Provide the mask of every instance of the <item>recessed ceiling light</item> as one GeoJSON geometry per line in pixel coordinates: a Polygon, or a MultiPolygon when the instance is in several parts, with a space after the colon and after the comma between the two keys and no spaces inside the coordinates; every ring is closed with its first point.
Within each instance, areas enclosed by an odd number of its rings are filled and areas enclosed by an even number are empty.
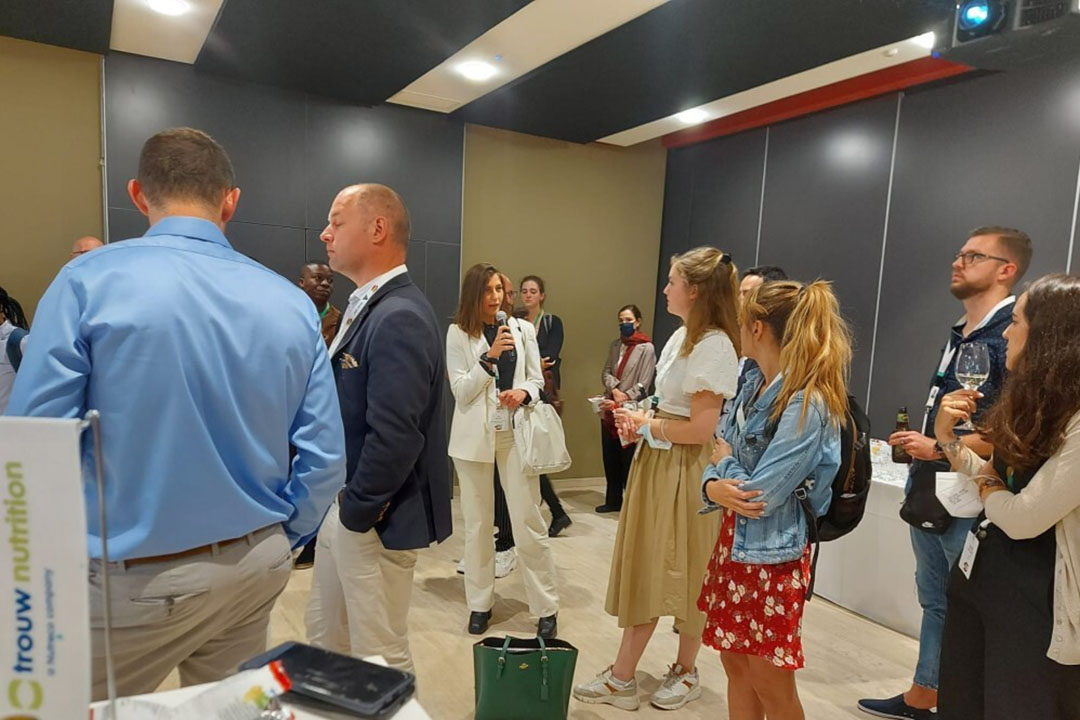
{"type": "Polygon", "coordinates": [[[935,33],[931,31],[918,36],[912,39],[915,44],[926,49],[930,50],[934,49],[936,42],[936,37],[935,33]]]}
{"type": "Polygon", "coordinates": [[[147,0],[148,6],[154,11],[164,15],[173,16],[178,16],[190,11],[190,4],[184,0],[147,0]]]}
{"type": "Polygon", "coordinates": [[[494,76],[497,72],[496,67],[490,63],[483,61],[467,61],[456,66],[457,72],[466,78],[473,81],[479,82],[487,80],[494,76]]]}
{"type": "Polygon", "coordinates": [[[694,108],[676,114],[674,118],[687,125],[699,124],[709,118],[709,113],[704,110],[698,108],[694,108]]]}
{"type": "Polygon", "coordinates": [[[899,48],[894,47],[885,51],[884,54],[887,57],[896,57],[899,53],[899,48]]]}

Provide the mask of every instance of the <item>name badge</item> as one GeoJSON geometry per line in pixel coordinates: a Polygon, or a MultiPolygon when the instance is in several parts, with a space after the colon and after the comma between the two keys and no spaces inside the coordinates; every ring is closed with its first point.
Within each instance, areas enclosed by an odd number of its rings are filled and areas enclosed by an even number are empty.
{"type": "Polygon", "coordinates": [[[976,557],[979,547],[980,539],[986,536],[986,529],[991,522],[985,519],[977,528],[967,534],[964,547],[958,562],[958,566],[965,578],[970,579],[976,557]]]}
{"type": "Polygon", "coordinates": [[[507,407],[500,405],[495,411],[491,417],[490,424],[493,430],[497,432],[507,431],[511,430],[510,417],[510,413],[507,407]]]}

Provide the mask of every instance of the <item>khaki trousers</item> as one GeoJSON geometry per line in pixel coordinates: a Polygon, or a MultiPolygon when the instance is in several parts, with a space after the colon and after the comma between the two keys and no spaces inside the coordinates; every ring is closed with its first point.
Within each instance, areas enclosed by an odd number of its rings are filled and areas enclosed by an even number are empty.
{"type": "MultiPolygon", "coordinates": [[[[179,668],[182,686],[218,681],[234,672],[239,664],[267,650],[268,625],[273,604],[287,584],[291,570],[291,547],[280,524],[251,533],[243,540],[203,554],[171,561],[127,566],[121,561],[109,564],[112,623],[111,640],[118,694],[124,696],[153,692],[174,668],[179,668]]],[[[100,560],[90,560],[89,569],[93,700],[105,700],[107,693],[104,653],[104,597],[102,587],[103,566],[100,560]]]]}
{"type": "MultiPolygon", "coordinates": [[[[523,567],[522,573],[531,614],[538,618],[557,613],[559,603],[553,554],[550,550],[546,524],[540,510],[540,489],[538,475],[526,475],[511,432],[498,432],[496,436],[496,460],[499,470],[499,477],[505,493],[518,556],[523,567]]],[[[493,483],[494,463],[474,462],[454,458],[461,489],[461,503],[465,526],[465,584],[467,604],[470,611],[485,612],[492,609],[494,602],[495,561],[493,544],[494,488],[493,483]]]]}
{"type": "Polygon", "coordinates": [[[380,654],[392,668],[414,672],[407,636],[407,620],[418,553],[414,550],[402,551],[385,549],[375,529],[362,533],[352,532],[340,524],[339,505],[334,501],[319,532],[312,588],[305,619],[309,643],[325,649],[362,658],[380,654]]]}

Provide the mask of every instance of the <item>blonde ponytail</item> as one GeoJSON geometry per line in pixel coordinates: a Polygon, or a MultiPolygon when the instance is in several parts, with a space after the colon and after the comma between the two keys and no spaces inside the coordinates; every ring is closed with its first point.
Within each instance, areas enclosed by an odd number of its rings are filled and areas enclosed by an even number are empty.
{"type": "MultiPolygon", "coordinates": [[[[790,281],[768,282],[751,291],[744,303],[744,323],[760,320],[769,326],[776,338],[780,339],[780,367],[783,377],[780,392],[773,408],[771,420],[777,421],[794,395],[804,390],[806,398],[816,397],[821,400],[834,423],[841,423],[848,410],[847,383],[852,357],[852,344],[850,331],[839,310],[839,305],[829,282],[817,281],[806,286],[790,281]]],[[[808,404],[804,404],[799,424],[805,421],[808,404]]]]}

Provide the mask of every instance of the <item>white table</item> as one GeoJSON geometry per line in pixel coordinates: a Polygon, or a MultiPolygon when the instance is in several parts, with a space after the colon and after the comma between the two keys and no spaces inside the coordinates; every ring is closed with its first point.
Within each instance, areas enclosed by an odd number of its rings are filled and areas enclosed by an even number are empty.
{"type": "Polygon", "coordinates": [[[909,535],[909,525],[899,518],[899,510],[903,500],[908,466],[891,463],[888,447],[874,439],[873,444],[874,475],[865,514],[859,526],[847,536],[821,545],[815,585],[815,593],[843,607],[911,637],[918,637],[922,613],[918,602],[914,575],[915,563],[909,535]]]}

